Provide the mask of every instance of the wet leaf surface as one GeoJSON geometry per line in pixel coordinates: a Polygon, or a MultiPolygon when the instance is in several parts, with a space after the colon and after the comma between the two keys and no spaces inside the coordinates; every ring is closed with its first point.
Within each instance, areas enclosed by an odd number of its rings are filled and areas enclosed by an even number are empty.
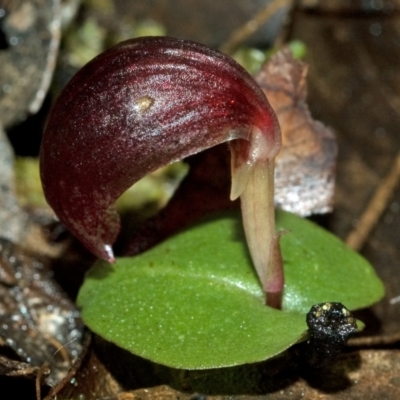
{"type": "Polygon", "coordinates": [[[62,379],[70,367],[71,363],[80,353],[82,349],[82,341],[83,326],[77,310],[73,304],[62,292],[53,279],[50,271],[44,263],[25,253],[22,249],[8,241],[0,238],[0,297],[1,301],[0,318],[0,338],[3,345],[4,355],[14,361],[14,370],[32,368],[39,368],[48,364],[49,375],[46,382],[50,385],[54,385],[62,379]]]}

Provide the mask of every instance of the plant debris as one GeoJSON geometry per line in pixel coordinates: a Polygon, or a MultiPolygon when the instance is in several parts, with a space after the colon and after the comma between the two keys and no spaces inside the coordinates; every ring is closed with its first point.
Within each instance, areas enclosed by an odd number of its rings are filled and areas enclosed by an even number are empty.
{"type": "Polygon", "coordinates": [[[277,115],[282,133],[282,149],[276,161],[275,200],[276,204],[283,209],[304,216],[317,213],[325,213],[332,210],[334,189],[337,146],[334,132],[320,122],[313,119],[306,102],[307,90],[307,84],[306,80],[308,69],[306,64],[293,58],[290,50],[287,48],[277,52],[255,77],[256,81],[260,85],[277,115]]]}
{"type": "Polygon", "coordinates": [[[19,247],[4,239],[0,239],[0,359],[1,371],[7,375],[15,375],[21,370],[32,368],[40,368],[47,363],[49,370],[49,375],[45,383],[53,385],[63,378],[74,360],[81,353],[82,345],[83,325],[79,317],[79,313],[76,307],[62,292],[44,263],[27,254],[19,247]]]}

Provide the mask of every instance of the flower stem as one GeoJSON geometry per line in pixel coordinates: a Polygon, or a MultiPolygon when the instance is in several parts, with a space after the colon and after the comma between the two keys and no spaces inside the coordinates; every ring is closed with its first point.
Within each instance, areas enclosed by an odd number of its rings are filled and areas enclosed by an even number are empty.
{"type": "Polygon", "coordinates": [[[275,233],[274,189],[274,160],[259,160],[254,164],[249,172],[247,184],[241,195],[241,203],[243,223],[246,237],[251,257],[265,293],[267,305],[280,309],[284,281],[283,276],[283,268],[279,245],[279,239],[280,235],[275,233]]]}

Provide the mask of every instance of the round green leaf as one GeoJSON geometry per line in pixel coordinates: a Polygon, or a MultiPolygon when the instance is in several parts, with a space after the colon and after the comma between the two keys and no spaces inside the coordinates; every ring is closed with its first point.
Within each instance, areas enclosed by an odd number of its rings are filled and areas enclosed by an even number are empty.
{"type": "Polygon", "coordinates": [[[277,216],[277,230],[289,230],[288,234],[282,236],[281,243],[285,273],[285,294],[283,304],[283,309],[307,313],[313,304],[330,301],[343,303],[348,309],[353,310],[370,306],[382,298],[384,294],[384,287],[371,265],[360,255],[352,250],[335,236],[311,222],[289,213],[279,212],[277,216]]]}
{"type": "Polygon", "coordinates": [[[364,307],[379,299],[383,292],[382,285],[367,262],[342,244],[338,239],[308,221],[284,212],[278,212],[278,226],[292,231],[282,238],[286,282],[283,312],[265,306],[264,296],[253,268],[244,239],[240,214],[227,214],[209,219],[181,233],[139,256],[119,259],[114,266],[99,260],[88,274],[78,296],[78,303],[82,309],[82,316],[87,325],[98,334],[135,354],[159,363],[177,368],[192,369],[224,367],[265,360],[281,352],[306,337],[305,314],[313,304],[326,301],[340,301],[350,308],[364,307]]]}

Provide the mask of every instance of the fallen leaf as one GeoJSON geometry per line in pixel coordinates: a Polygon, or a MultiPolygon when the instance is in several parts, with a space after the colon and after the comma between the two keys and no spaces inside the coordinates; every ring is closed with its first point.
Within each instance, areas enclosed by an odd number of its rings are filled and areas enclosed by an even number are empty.
{"type": "Polygon", "coordinates": [[[83,325],[76,307],[66,296],[52,278],[51,272],[44,263],[27,254],[19,247],[4,239],[0,239],[0,341],[3,345],[0,349],[0,355],[9,359],[11,363],[3,362],[2,366],[7,367],[6,374],[11,376],[13,370],[15,375],[19,370],[27,370],[29,366],[39,368],[48,363],[50,373],[45,383],[53,386],[65,376],[73,361],[81,353],[82,345],[83,325]]]}
{"type": "Polygon", "coordinates": [[[297,214],[305,216],[315,213],[325,213],[332,210],[334,186],[334,178],[337,150],[335,136],[332,130],[312,118],[306,101],[307,91],[306,77],[308,69],[307,65],[298,60],[294,59],[289,49],[284,49],[275,54],[255,77],[257,83],[261,86],[278,118],[282,134],[282,149],[276,161],[275,200],[278,207],[297,214]]]}

